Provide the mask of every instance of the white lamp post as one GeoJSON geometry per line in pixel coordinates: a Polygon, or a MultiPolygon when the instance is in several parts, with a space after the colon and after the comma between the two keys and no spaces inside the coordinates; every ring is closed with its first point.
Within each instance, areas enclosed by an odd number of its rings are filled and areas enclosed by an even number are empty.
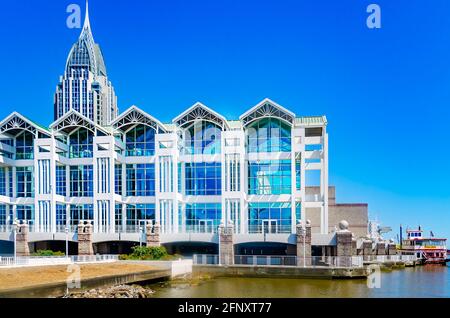
{"type": "Polygon", "coordinates": [[[16,241],[17,235],[17,229],[18,223],[17,218],[13,223],[13,228],[14,244],[14,262],[16,262],[17,252],[17,245],[16,241]]]}
{"type": "Polygon", "coordinates": [[[139,228],[139,239],[140,247],[142,247],[142,238],[143,232],[142,234],[143,230],[143,228],[141,225],[139,228]]]}
{"type": "Polygon", "coordinates": [[[68,248],[68,237],[69,229],[67,225],[66,225],[65,229],[66,239],[66,257],[70,256],[69,255],[68,248]]]}

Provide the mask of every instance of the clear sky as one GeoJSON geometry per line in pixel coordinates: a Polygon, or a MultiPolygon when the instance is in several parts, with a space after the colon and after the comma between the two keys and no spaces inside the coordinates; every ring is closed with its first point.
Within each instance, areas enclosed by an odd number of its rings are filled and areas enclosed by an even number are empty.
{"type": "MultiPolygon", "coordinates": [[[[102,47],[109,76],[115,87],[121,111],[135,104],[163,122],[168,122],[198,100],[233,120],[267,96],[300,116],[327,115],[329,123],[330,147],[330,183],[337,186],[337,200],[344,203],[368,202],[370,215],[395,229],[387,237],[395,237],[400,223],[411,226],[421,225],[437,234],[450,238],[450,109],[450,0],[293,0],[289,1],[239,0],[234,1],[214,0],[130,0],[124,1],[90,0],[91,23],[95,39],[102,47]],[[366,7],[374,2],[381,6],[382,29],[368,30],[366,7]]],[[[59,77],[63,72],[67,56],[80,31],[66,27],[66,7],[72,3],[80,4],[84,10],[84,0],[23,0],[19,1],[3,1],[0,5],[1,68],[0,79],[0,118],[14,111],[18,111],[42,124],[49,125],[53,117],[53,96],[59,77]]]]}

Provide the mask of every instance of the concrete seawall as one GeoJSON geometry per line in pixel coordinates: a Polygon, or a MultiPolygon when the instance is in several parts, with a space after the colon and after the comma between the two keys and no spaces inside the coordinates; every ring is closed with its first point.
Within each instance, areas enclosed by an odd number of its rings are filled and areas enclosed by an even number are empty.
{"type": "Polygon", "coordinates": [[[367,277],[369,273],[366,268],[311,268],[295,267],[263,266],[225,266],[203,265],[195,265],[193,268],[193,276],[208,275],[214,277],[231,277],[278,278],[303,278],[326,279],[354,279],[358,278],[362,279],[367,277]]]}

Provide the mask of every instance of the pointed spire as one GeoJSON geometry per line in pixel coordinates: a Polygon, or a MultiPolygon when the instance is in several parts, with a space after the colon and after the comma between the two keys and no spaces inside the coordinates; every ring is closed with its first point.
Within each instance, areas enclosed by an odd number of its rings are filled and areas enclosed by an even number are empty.
{"type": "Polygon", "coordinates": [[[90,30],[90,26],[89,11],[89,4],[88,0],[86,0],[86,9],[84,25],[83,29],[84,28],[89,28],[90,30]]]}
{"type": "Polygon", "coordinates": [[[86,0],[86,10],[84,23],[82,31],[80,35],[80,39],[87,31],[93,38],[90,24],[89,13],[89,4],[88,0],[86,0]]]}

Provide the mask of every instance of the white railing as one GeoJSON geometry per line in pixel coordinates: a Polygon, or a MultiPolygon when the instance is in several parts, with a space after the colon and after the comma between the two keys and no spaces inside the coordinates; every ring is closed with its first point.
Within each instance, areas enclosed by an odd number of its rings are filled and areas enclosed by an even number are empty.
{"type": "Polygon", "coordinates": [[[63,265],[70,264],[71,262],[70,258],[62,256],[64,257],[15,257],[17,258],[11,257],[0,257],[0,266],[35,266],[58,265],[63,265]]]}
{"type": "Polygon", "coordinates": [[[365,261],[369,261],[382,262],[382,263],[386,262],[390,262],[411,261],[415,261],[417,260],[416,255],[367,255],[363,257],[365,261]]]}
{"type": "MultiPolygon", "coordinates": [[[[332,256],[304,257],[305,258],[294,256],[277,256],[255,255],[236,255],[234,258],[234,264],[237,265],[262,266],[281,266],[319,268],[325,267],[332,268],[340,267],[353,268],[359,268],[363,267],[363,256],[338,256],[340,257],[332,256]]],[[[193,255],[193,265],[218,265],[218,255],[204,254],[197,254],[193,255]]]]}
{"type": "Polygon", "coordinates": [[[414,253],[413,255],[398,255],[400,256],[400,260],[403,261],[409,262],[410,261],[417,261],[417,257],[414,253]]]}
{"type": "Polygon", "coordinates": [[[74,256],[70,256],[71,261],[74,263],[89,263],[108,262],[113,262],[118,261],[119,257],[118,255],[78,255],[74,256]]]}
{"type": "Polygon", "coordinates": [[[218,256],[217,254],[194,254],[193,257],[193,264],[196,265],[218,265],[219,261],[218,256]]]}
{"type": "Polygon", "coordinates": [[[118,261],[118,255],[89,255],[87,256],[73,256],[65,257],[67,256],[55,257],[32,257],[34,256],[26,257],[0,257],[0,267],[9,267],[22,266],[26,267],[31,266],[41,266],[58,265],[62,265],[86,263],[106,263],[118,261]]]}

